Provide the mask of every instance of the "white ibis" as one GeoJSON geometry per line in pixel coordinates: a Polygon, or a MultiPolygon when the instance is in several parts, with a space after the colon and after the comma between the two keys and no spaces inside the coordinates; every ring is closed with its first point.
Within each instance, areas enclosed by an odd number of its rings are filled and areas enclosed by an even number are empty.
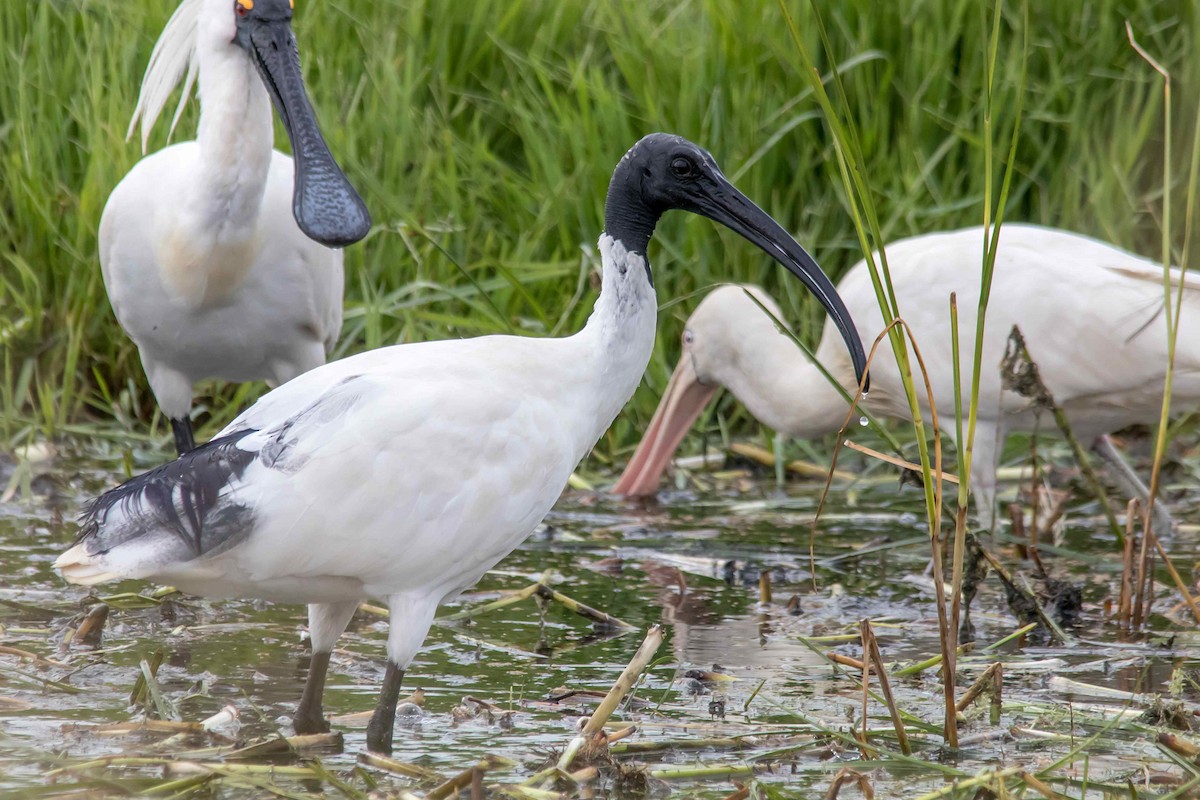
{"type": "MultiPolygon", "coordinates": [[[[999,366],[1012,325],[1019,325],[1042,377],[1082,442],[1093,441],[1130,493],[1147,491],[1104,434],[1135,423],[1153,423],[1159,416],[1168,355],[1161,266],[1103,242],[1074,233],[1032,225],[1009,224],[1002,227],[986,324],[978,422],[971,479],[978,516],[989,525],[993,521],[997,463],[1007,433],[1034,430],[1038,422],[1028,400],[1001,387],[999,366]]],[[[612,491],[626,495],[653,494],[675,449],[718,386],[725,386],[763,423],[791,437],[808,438],[837,431],[849,410],[845,400],[744,291],[750,291],[779,318],[779,306],[758,287],[725,286],[707,295],[686,324],[681,357],[647,432],[612,491]]],[[[954,414],[949,295],[957,292],[960,326],[964,409],[968,401],[983,243],[982,227],[901,239],[885,248],[899,307],[920,345],[942,422],[954,414]]],[[[1184,295],[1172,398],[1185,406],[1200,399],[1200,292],[1189,286],[1184,295]]],[[[874,413],[899,419],[911,418],[895,362],[886,344],[877,351],[866,406],[874,413]]],[[[874,339],[883,325],[865,261],[851,269],[837,287],[864,339],[874,339]]],[[[854,374],[827,325],[816,356],[843,387],[853,392],[854,374]]],[[[1053,430],[1053,421],[1044,414],[1038,430],[1053,430]]]]}
{"type": "Polygon", "coordinates": [[[520,543],[550,510],[574,469],[630,398],[648,362],[655,336],[657,306],[646,249],[660,215],[671,209],[688,210],[722,223],[763,249],[814,290],[844,335],[857,370],[865,368],[861,343],[832,284],[808,254],[775,222],[731,185],[706,151],[676,135],[652,134],[635,145],[619,163],[610,182],[605,211],[606,233],[601,236],[602,292],[583,331],[566,338],[487,337],[401,345],[362,354],[312,370],[265,395],[212,441],[97,498],[84,513],[78,542],[55,562],[67,581],[87,585],[118,578],[152,579],[201,595],[308,603],[313,652],[309,676],[295,719],[298,732],[324,729],[321,699],[330,651],[361,599],[385,599],[391,611],[384,685],[367,733],[371,749],[389,750],[400,680],[430,628],[437,605],[470,585],[520,543]]]}
{"type": "Polygon", "coordinates": [[[108,296],[120,324],[135,342],[157,403],[171,422],[180,455],[195,446],[189,417],[193,383],[209,377],[241,382],[261,379],[276,386],[324,362],[341,329],[344,260],[339,249],[364,237],[370,226],[369,213],[327,149],[305,91],[291,25],[291,0],[183,0],[159,38],[146,71],[130,132],[141,119],[143,146],[176,83],[188,72],[179,110],[183,109],[198,71],[201,114],[196,140],[173,145],[140,160],[111,193],[99,226],[99,255],[108,296]],[[272,100],[291,139],[294,160],[273,149],[272,100]]]}

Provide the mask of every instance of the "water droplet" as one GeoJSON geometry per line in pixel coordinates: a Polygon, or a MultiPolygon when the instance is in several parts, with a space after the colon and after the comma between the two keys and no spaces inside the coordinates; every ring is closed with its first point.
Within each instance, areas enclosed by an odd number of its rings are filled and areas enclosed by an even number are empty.
{"type": "Polygon", "coordinates": [[[859,424],[864,427],[868,426],[869,422],[867,417],[863,416],[859,418],[859,424]]]}

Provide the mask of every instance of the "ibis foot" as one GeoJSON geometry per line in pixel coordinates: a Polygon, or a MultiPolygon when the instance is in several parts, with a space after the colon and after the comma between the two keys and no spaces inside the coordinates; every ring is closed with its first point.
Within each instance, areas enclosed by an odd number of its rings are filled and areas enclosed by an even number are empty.
{"type": "Polygon", "coordinates": [[[321,711],[317,710],[315,714],[303,713],[300,709],[293,717],[293,727],[296,734],[303,735],[329,733],[331,729],[329,722],[325,719],[321,711]]]}
{"type": "Polygon", "coordinates": [[[172,427],[177,454],[181,456],[195,449],[195,443],[193,430],[191,422],[189,418],[185,417],[181,419],[172,418],[170,421],[172,427]]]}
{"type": "Polygon", "coordinates": [[[367,727],[367,750],[387,755],[392,752],[394,722],[404,670],[389,660],[386,670],[377,706],[367,727]]]}
{"type": "Polygon", "coordinates": [[[330,726],[323,713],[322,698],[331,652],[314,652],[311,657],[308,675],[302,698],[293,719],[294,730],[298,735],[325,733],[330,732],[330,726]]]}

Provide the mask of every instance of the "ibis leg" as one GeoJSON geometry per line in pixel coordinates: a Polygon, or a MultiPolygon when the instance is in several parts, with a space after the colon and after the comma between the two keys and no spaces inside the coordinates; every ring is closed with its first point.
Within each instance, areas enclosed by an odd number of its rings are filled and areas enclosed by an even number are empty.
{"type": "Polygon", "coordinates": [[[393,728],[401,684],[404,676],[404,671],[389,658],[378,703],[367,729],[367,746],[370,751],[386,754],[392,753],[393,728]]]}
{"type": "Polygon", "coordinates": [[[171,418],[171,424],[174,435],[176,449],[179,457],[196,448],[195,447],[194,435],[191,422],[189,418],[185,417],[181,419],[171,418]]]}
{"type": "MultiPolygon", "coordinates": [[[[1102,435],[1095,440],[1091,449],[1109,464],[1112,470],[1112,476],[1123,492],[1132,497],[1137,497],[1146,505],[1149,501],[1149,490],[1112,442],[1110,436],[1102,435]]],[[[1156,499],[1153,511],[1152,527],[1161,541],[1168,541],[1173,535],[1174,521],[1165,505],[1160,499],[1156,499]]]]}
{"type": "Polygon", "coordinates": [[[307,678],[301,701],[293,718],[296,734],[327,733],[331,728],[324,718],[322,698],[332,650],[337,640],[347,627],[359,604],[358,599],[334,603],[309,604],[308,610],[310,639],[312,644],[312,654],[307,678]]]}
{"type": "Polygon", "coordinates": [[[322,699],[331,653],[314,651],[311,657],[308,675],[301,700],[293,719],[294,729],[297,734],[305,734],[324,733],[330,730],[329,723],[324,719],[322,699]]]}

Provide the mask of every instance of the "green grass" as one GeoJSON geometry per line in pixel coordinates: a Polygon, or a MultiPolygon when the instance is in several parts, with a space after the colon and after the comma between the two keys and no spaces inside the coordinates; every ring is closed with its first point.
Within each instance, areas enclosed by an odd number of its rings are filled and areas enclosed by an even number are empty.
{"type": "MultiPolygon", "coordinates": [[[[373,212],[377,229],[347,253],[346,322],[338,355],[391,343],[509,331],[542,336],[574,331],[589,314],[604,191],[614,163],[639,136],[654,129],[674,131],[708,146],[739,187],[793,231],[836,278],[861,257],[829,135],[776,0],[689,0],[434,3],[423,0],[299,0],[296,26],[309,87],[331,145],[373,212]]],[[[156,415],[136,354],[107,306],[96,256],[95,230],[107,195],[141,153],[123,138],[150,50],[174,2],[77,1],[0,3],[0,441],[81,430],[144,435],[156,415]]],[[[1027,88],[1005,220],[1031,220],[1088,233],[1157,257],[1164,170],[1184,197],[1186,151],[1176,164],[1163,164],[1161,95],[1158,80],[1126,42],[1125,20],[1174,77],[1176,141],[1189,142],[1200,85],[1200,16],[1191,0],[1036,4],[1030,9],[1027,88]]],[[[840,70],[884,238],[979,223],[985,195],[983,104],[988,23],[978,0],[928,0],[884,5],[865,0],[819,0],[834,52],[821,47],[807,1],[788,5],[821,73],[840,70]]],[[[677,352],[681,323],[696,301],[692,294],[723,280],[749,280],[767,285],[810,341],[819,333],[819,306],[758,251],[704,223],[677,214],[664,220],[652,251],[661,303],[687,297],[661,314],[660,337],[645,385],[596,452],[602,460],[632,444],[648,420],[677,352]]],[[[1010,3],[1002,24],[995,80],[993,138],[1010,141],[1021,72],[1021,9],[1010,3]]],[[[205,437],[263,388],[212,384],[196,398],[211,414],[205,437]]],[[[195,129],[195,103],[179,125],[182,139],[195,129]]],[[[165,125],[152,137],[153,148],[165,143],[165,125]]]]}

